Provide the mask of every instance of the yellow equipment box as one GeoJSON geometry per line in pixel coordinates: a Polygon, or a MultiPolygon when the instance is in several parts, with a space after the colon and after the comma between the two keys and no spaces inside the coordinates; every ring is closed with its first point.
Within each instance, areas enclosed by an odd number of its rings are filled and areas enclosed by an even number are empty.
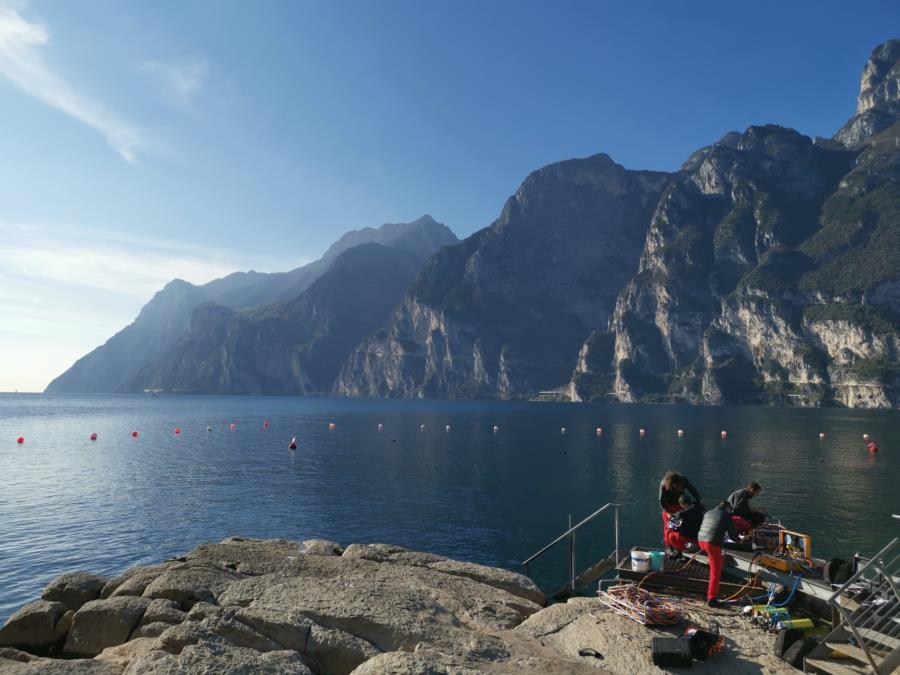
{"type": "Polygon", "coordinates": [[[785,572],[798,572],[811,565],[811,539],[809,535],[787,530],[780,530],[778,547],[774,552],[761,554],[754,559],[756,563],[765,567],[785,572]]]}

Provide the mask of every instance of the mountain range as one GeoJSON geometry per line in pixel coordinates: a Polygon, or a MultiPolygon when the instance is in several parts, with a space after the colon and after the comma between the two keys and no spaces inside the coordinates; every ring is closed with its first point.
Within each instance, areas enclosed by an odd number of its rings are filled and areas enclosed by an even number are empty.
{"type": "Polygon", "coordinates": [[[492,224],[461,241],[431,217],[348,233],[315,263],[282,274],[236,273],[199,287],[173,280],[145,306],[135,321],[49,384],[48,392],[160,390],[219,393],[278,393],[450,398],[546,398],[586,400],[896,407],[900,402],[900,270],[900,39],[876,47],[864,68],[855,113],[830,139],[811,138],[781,126],[762,125],[731,133],[692,154],[676,172],[630,171],[603,154],[551,164],[529,174],[492,224]]]}

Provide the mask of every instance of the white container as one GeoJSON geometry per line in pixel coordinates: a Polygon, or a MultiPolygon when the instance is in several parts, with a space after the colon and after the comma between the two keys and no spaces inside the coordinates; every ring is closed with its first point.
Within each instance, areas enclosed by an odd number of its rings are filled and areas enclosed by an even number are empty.
{"type": "Polygon", "coordinates": [[[632,570],[636,572],[648,572],[650,569],[650,556],[649,552],[632,549],[631,554],[631,562],[632,570]]]}

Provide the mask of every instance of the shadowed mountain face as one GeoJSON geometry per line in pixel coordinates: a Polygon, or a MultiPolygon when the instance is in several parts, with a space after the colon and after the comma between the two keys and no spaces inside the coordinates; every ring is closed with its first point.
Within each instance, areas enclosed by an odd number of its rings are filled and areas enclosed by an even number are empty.
{"type": "Polygon", "coordinates": [[[286,273],[237,272],[199,287],[177,279],[157,293],[141,311],[136,320],[102,345],[77,361],[73,366],[50,383],[45,391],[57,393],[110,393],[129,387],[135,375],[162,355],[188,329],[194,309],[208,301],[234,309],[254,307],[297,297],[327,270],[341,253],[359,244],[374,242],[404,250],[423,259],[443,247],[459,241],[449,229],[426,215],[411,223],[391,224],[347,233],[331,247],[321,259],[286,273]]]}
{"type": "Polygon", "coordinates": [[[327,272],[296,298],[255,309],[239,311],[211,303],[203,304],[194,311],[188,331],[159,359],[142,370],[128,386],[135,391],[149,388],[198,393],[327,394],[342,364],[356,345],[385,321],[422,265],[422,257],[403,250],[370,243],[354,247],[339,255],[327,272]]]}
{"type": "Polygon", "coordinates": [[[652,210],[670,176],[664,173],[627,171],[604,155],[552,164],[530,175],[506,204],[500,217],[489,227],[466,239],[461,245],[440,251],[421,273],[386,326],[357,348],[335,385],[336,394],[417,397],[516,397],[562,383],[571,371],[579,344],[593,327],[606,324],[619,290],[635,270],[652,210]]]}
{"type": "Polygon", "coordinates": [[[603,154],[551,164],[529,175],[493,224],[452,247],[453,235],[430,219],[349,233],[318,262],[282,275],[237,274],[199,288],[175,281],[146,306],[138,320],[51,385],[52,390],[106,391],[124,387],[216,392],[297,393],[409,397],[527,397],[549,389],[553,396],[574,400],[665,401],[897,407],[900,401],[900,275],[900,40],[877,46],[863,71],[856,113],[831,139],[813,139],[774,124],[734,132],[692,154],[677,173],[626,170],[603,154]]]}

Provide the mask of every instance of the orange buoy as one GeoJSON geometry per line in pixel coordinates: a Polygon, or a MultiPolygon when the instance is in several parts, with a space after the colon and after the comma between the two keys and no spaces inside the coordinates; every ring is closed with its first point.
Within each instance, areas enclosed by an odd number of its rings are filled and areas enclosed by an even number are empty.
{"type": "Polygon", "coordinates": [[[877,453],[878,451],[878,447],[874,441],[869,441],[867,445],[867,448],[870,453],[877,453]]]}
{"type": "Polygon", "coordinates": [[[720,436],[723,438],[727,438],[727,431],[723,430],[720,432],[720,436]]]}
{"type": "Polygon", "coordinates": [[[236,425],[235,423],[231,423],[229,426],[229,427],[231,430],[235,430],[236,429],[236,425]]]}
{"type": "Polygon", "coordinates": [[[138,433],[137,431],[133,431],[132,430],[131,435],[133,438],[137,438],[138,437],[138,433]]]}
{"type": "Polygon", "coordinates": [[[24,442],[24,437],[21,437],[21,436],[17,438],[17,443],[19,444],[23,444],[24,442]]]}
{"type": "Polygon", "coordinates": [[[89,437],[90,440],[92,441],[96,441],[98,437],[98,436],[96,432],[92,432],[89,437]]]}
{"type": "Polygon", "coordinates": [[[269,428],[269,421],[267,420],[266,419],[263,423],[263,428],[269,428]]]}
{"type": "Polygon", "coordinates": [[[640,428],[639,431],[639,435],[644,436],[646,432],[644,428],[640,428]]]}
{"type": "Polygon", "coordinates": [[[181,433],[181,429],[179,427],[175,427],[173,431],[174,431],[174,434],[178,435],[181,433]]]}

